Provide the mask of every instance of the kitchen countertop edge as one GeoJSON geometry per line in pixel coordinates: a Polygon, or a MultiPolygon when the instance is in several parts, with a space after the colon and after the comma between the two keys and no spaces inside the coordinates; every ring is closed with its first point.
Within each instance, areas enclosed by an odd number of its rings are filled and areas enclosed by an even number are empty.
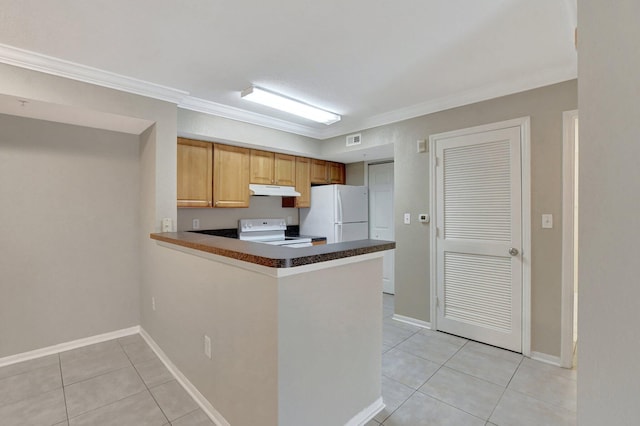
{"type": "Polygon", "coordinates": [[[286,268],[307,265],[376,252],[394,249],[396,243],[392,241],[365,240],[298,248],[274,246],[252,242],[236,240],[228,238],[187,232],[172,232],[170,233],[153,233],[149,235],[151,239],[242,261],[273,268],[286,268]]]}

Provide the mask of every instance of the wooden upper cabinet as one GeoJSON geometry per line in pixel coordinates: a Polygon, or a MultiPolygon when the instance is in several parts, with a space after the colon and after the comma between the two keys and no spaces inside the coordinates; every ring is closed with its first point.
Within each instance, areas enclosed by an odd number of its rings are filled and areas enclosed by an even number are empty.
{"type": "Polygon", "coordinates": [[[219,144],[214,144],[213,157],[213,207],[224,208],[234,208],[249,207],[250,149],[219,144]]]}
{"type": "Polygon", "coordinates": [[[345,184],[345,165],[341,163],[331,162],[330,161],[311,159],[311,184],[345,184]]]}
{"type": "Polygon", "coordinates": [[[250,183],[255,184],[274,184],[274,159],[275,153],[252,149],[250,151],[250,183]]]}
{"type": "Polygon", "coordinates": [[[274,180],[276,185],[287,186],[295,186],[297,181],[296,168],[297,165],[295,156],[277,153],[275,153],[274,160],[274,180]]]}
{"type": "Polygon", "coordinates": [[[282,207],[307,208],[311,206],[311,159],[303,157],[295,157],[295,188],[301,195],[297,197],[282,197],[282,207]]]}
{"type": "Polygon", "coordinates": [[[286,186],[295,186],[295,156],[282,154],[252,149],[250,151],[251,162],[250,169],[250,182],[253,184],[272,184],[286,186]]]}
{"type": "Polygon", "coordinates": [[[178,138],[177,149],[177,207],[210,207],[212,204],[212,160],[213,144],[209,143],[182,138],[178,138]]]}
{"type": "Polygon", "coordinates": [[[310,179],[312,184],[327,184],[327,177],[326,164],[327,162],[323,160],[311,159],[311,175],[310,179]]]}
{"type": "Polygon", "coordinates": [[[327,162],[327,170],[328,180],[330,184],[345,184],[345,165],[341,163],[327,162]]]}

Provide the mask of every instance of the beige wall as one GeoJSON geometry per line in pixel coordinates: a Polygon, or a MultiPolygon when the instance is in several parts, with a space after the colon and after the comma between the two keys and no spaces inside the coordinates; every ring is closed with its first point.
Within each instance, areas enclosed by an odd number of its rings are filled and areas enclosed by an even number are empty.
{"type": "Polygon", "coordinates": [[[345,170],[346,178],[346,184],[349,185],[361,186],[365,185],[365,171],[366,169],[364,161],[355,163],[346,164],[345,170]]]}
{"type": "Polygon", "coordinates": [[[193,229],[192,224],[193,219],[199,219],[200,223],[200,229],[212,229],[237,228],[238,224],[238,219],[259,218],[282,218],[286,219],[291,218],[290,225],[297,225],[299,222],[298,208],[282,208],[282,197],[254,196],[250,198],[250,208],[235,208],[231,209],[221,208],[216,209],[208,208],[182,208],[178,209],[178,230],[180,231],[193,229]]]}
{"type": "Polygon", "coordinates": [[[231,144],[240,146],[255,147],[266,150],[316,158],[320,158],[320,146],[315,139],[225,118],[183,109],[178,109],[178,127],[180,136],[231,144]]]}
{"type": "Polygon", "coordinates": [[[380,257],[346,265],[339,261],[321,270],[278,278],[157,245],[152,247],[154,263],[149,271],[149,278],[153,283],[153,291],[142,304],[144,327],[173,362],[224,417],[232,425],[296,426],[301,425],[341,425],[380,397],[381,346],[381,281],[374,283],[381,276],[382,262],[380,257]],[[212,338],[212,360],[203,355],[203,338],[205,334],[212,338]],[[155,297],[156,311],[152,309],[151,296],[155,297]]]}
{"type": "Polygon", "coordinates": [[[160,246],[154,244],[152,262],[148,271],[149,291],[144,293],[142,307],[143,327],[179,369],[232,425],[255,425],[275,426],[277,417],[277,307],[276,285],[273,278],[160,246]],[[203,337],[206,333],[212,340],[212,360],[203,354],[203,337]],[[152,311],[151,296],[156,299],[156,310],[152,311]]]}
{"type": "MultiPolygon", "coordinates": [[[[561,265],[562,155],[562,112],[577,108],[577,81],[563,83],[428,115],[381,127],[362,131],[363,145],[375,146],[393,143],[395,152],[395,232],[397,244],[395,260],[396,313],[425,321],[430,321],[429,258],[429,228],[416,221],[409,225],[402,225],[402,213],[409,212],[415,217],[418,213],[429,211],[429,166],[427,153],[416,153],[415,144],[417,139],[426,139],[433,134],[526,116],[531,116],[532,198],[532,350],[555,356],[560,356],[561,265]],[[541,213],[554,214],[554,229],[541,229],[540,222],[541,213]]],[[[342,136],[323,142],[323,152],[337,153],[345,144],[342,136]]]]}
{"type": "MultiPolygon", "coordinates": [[[[169,103],[6,65],[0,64],[0,93],[58,105],[78,107],[88,110],[150,120],[156,123],[139,137],[134,137],[135,153],[138,159],[137,180],[120,186],[130,186],[136,193],[138,205],[123,217],[116,217],[116,223],[137,223],[134,228],[135,238],[115,244],[108,234],[113,232],[109,215],[90,211],[91,226],[80,223],[83,235],[75,240],[94,248],[78,260],[92,268],[103,260],[98,239],[105,237],[110,250],[125,253],[137,252],[139,262],[136,283],[129,283],[135,289],[131,300],[110,292],[112,287],[122,285],[118,283],[108,285],[98,272],[106,273],[95,266],[96,273],[90,284],[80,289],[87,294],[75,295],[84,302],[68,309],[59,303],[39,304],[40,309],[32,309],[22,322],[13,316],[0,324],[0,355],[12,355],[31,349],[44,347],[94,335],[100,332],[112,331],[143,321],[138,303],[154,284],[147,278],[153,254],[150,248],[154,246],[148,237],[149,233],[159,231],[162,217],[176,219],[176,106],[169,103]],[[48,335],[31,328],[31,323],[41,326],[46,322],[71,325],[69,329],[60,328],[48,335]],[[110,321],[131,303],[137,306],[131,315],[110,321]],[[87,301],[101,301],[97,308],[87,301]],[[107,299],[114,303],[101,303],[107,299]]],[[[66,267],[75,262],[76,247],[72,244],[61,249],[60,242],[44,241],[40,237],[19,238],[20,244],[32,246],[69,260],[60,264],[66,267]]],[[[75,203],[63,203],[58,199],[43,205],[33,200],[34,211],[57,217],[73,217],[77,208],[75,203]]],[[[30,288],[27,296],[4,292],[0,303],[14,304],[12,309],[29,309],[32,302],[42,297],[38,290],[30,288]]],[[[12,280],[31,287],[36,281],[30,277],[44,277],[49,272],[48,265],[38,264],[29,269],[15,271],[12,280]]],[[[110,163],[109,151],[97,150],[96,167],[110,163]]],[[[70,166],[63,170],[71,175],[70,180],[83,180],[85,172],[70,166]]],[[[114,204],[120,204],[119,193],[128,191],[118,187],[110,187],[113,191],[106,197],[114,204]]],[[[71,286],[69,280],[62,279],[54,284],[66,292],[81,291],[71,286]]],[[[2,214],[16,216],[19,210],[10,203],[3,203],[2,214]]],[[[80,194],[63,194],[75,201],[94,195],[87,191],[80,194]]],[[[62,147],[52,151],[51,155],[71,156],[71,150],[62,147]]],[[[80,141],[73,138],[67,142],[74,148],[80,141]]],[[[67,232],[73,232],[75,228],[67,223],[67,232]]],[[[102,201],[90,199],[97,206],[102,206],[102,201]]],[[[40,170],[35,170],[32,175],[40,178],[40,170]]],[[[26,180],[32,186],[35,181],[30,176],[26,180]]],[[[114,207],[105,207],[104,212],[111,212],[114,207]]],[[[122,183],[116,176],[110,176],[114,181],[122,183]]]]}
{"type": "Polygon", "coordinates": [[[590,0],[579,0],[579,67],[580,165],[579,273],[578,422],[583,426],[610,424],[621,425],[636,425],[640,416],[640,364],[637,359],[640,348],[639,314],[640,284],[638,269],[640,230],[640,170],[639,163],[640,155],[638,107],[640,96],[640,56],[638,52],[640,4],[637,0],[621,0],[614,3],[590,0]]]}
{"type": "Polygon", "coordinates": [[[138,233],[139,226],[139,141],[137,136],[4,115],[0,115],[0,192],[3,201],[0,210],[0,295],[0,357],[137,325],[140,321],[139,309],[140,257],[138,233]]]}

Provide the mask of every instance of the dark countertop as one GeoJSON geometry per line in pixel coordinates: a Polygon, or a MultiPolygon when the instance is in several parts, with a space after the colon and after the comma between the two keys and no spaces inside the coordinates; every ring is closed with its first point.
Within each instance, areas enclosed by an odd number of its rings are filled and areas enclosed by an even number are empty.
{"type": "Polygon", "coordinates": [[[362,240],[297,248],[276,246],[239,240],[232,238],[189,232],[177,232],[175,233],[158,233],[150,234],[150,238],[156,240],[239,260],[264,266],[276,268],[285,268],[306,265],[382,251],[390,250],[395,248],[395,242],[378,240],[362,240]]]}

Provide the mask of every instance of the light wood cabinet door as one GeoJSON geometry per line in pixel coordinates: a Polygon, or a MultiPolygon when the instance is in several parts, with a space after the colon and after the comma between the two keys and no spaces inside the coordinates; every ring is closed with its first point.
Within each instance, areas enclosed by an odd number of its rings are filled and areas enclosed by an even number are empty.
{"type": "Polygon", "coordinates": [[[287,186],[295,186],[297,181],[296,176],[296,157],[291,155],[275,153],[274,160],[274,179],[276,185],[287,186]]]}
{"type": "Polygon", "coordinates": [[[214,144],[213,161],[213,207],[222,208],[232,208],[249,207],[250,149],[218,144],[214,144]]]}
{"type": "Polygon", "coordinates": [[[209,143],[182,138],[178,138],[177,147],[177,207],[210,207],[212,204],[212,162],[213,144],[209,143]]]}
{"type": "Polygon", "coordinates": [[[250,149],[250,183],[255,184],[274,184],[274,158],[275,154],[272,152],[250,149]]]}
{"type": "Polygon", "coordinates": [[[311,160],[308,158],[300,157],[296,157],[296,191],[302,195],[295,197],[295,207],[302,208],[306,208],[311,206],[311,160]]]}
{"type": "Polygon", "coordinates": [[[311,159],[311,184],[327,184],[327,178],[326,161],[324,160],[311,159]]]}
{"type": "Polygon", "coordinates": [[[311,206],[311,159],[304,157],[295,157],[295,188],[301,195],[297,197],[282,197],[282,207],[307,208],[311,206]]]}
{"type": "Polygon", "coordinates": [[[345,184],[345,165],[341,163],[327,162],[327,170],[328,182],[331,184],[345,184]]]}

